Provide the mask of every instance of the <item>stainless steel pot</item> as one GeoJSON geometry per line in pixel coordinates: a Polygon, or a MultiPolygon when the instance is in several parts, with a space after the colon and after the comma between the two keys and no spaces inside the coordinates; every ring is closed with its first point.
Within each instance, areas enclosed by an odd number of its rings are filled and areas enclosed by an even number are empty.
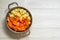
{"type": "MultiPolygon", "coordinates": [[[[31,18],[31,22],[29,26],[26,30],[21,32],[17,32],[8,27],[8,24],[7,26],[12,32],[17,33],[24,33],[28,31],[29,31],[28,35],[30,33],[29,28],[31,27],[32,21],[32,16],[30,12],[29,12],[30,11],[26,9],[26,8],[18,6],[18,4],[15,2],[14,2],[10,4],[9,3],[8,8],[9,10],[6,16],[6,18],[7,19],[9,12],[10,12],[15,9],[20,8],[25,9],[29,14],[29,15],[31,18]],[[11,4],[12,5],[15,4],[17,5],[17,7],[10,8],[11,4]]],[[[6,20],[6,24],[7,24],[7,20],[6,20]]]]}

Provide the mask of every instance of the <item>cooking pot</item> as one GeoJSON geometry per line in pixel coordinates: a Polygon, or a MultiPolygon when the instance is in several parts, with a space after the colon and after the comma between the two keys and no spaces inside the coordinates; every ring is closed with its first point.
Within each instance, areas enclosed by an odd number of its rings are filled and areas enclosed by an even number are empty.
{"type": "MultiPolygon", "coordinates": [[[[29,13],[30,19],[31,17],[31,22],[29,26],[26,30],[19,32],[17,32],[10,28],[9,28],[8,24],[7,26],[12,32],[17,33],[24,33],[28,31],[29,31],[28,35],[30,33],[29,28],[31,27],[32,21],[32,16],[30,12],[29,12],[30,11],[26,9],[26,8],[18,6],[18,4],[19,3],[14,2],[10,4],[9,3],[8,8],[9,10],[6,16],[6,18],[7,19],[9,13],[13,10],[19,8],[21,8],[25,10],[29,13]],[[17,7],[10,8],[11,4],[12,5],[15,4],[17,5],[17,7]]],[[[6,20],[6,24],[7,24],[7,20],[6,20]]]]}

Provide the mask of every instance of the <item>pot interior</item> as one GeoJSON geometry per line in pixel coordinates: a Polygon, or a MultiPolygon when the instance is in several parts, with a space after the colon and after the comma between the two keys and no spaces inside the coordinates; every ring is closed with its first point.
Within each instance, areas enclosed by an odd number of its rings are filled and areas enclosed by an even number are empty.
{"type": "MultiPolygon", "coordinates": [[[[9,12],[10,14],[12,10],[13,12],[13,10],[18,8],[23,9],[27,11],[31,19],[31,21],[29,22],[31,22],[26,30],[20,31],[16,31],[19,32],[23,32],[29,29],[32,23],[32,15],[31,14],[26,8],[22,7],[15,7],[11,9],[10,9],[7,14],[6,18],[6,20],[8,16],[9,18],[9,12]]],[[[9,28],[9,27],[7,24],[8,28],[10,29],[13,31],[15,30],[11,28],[9,28]]],[[[6,22],[8,22],[7,19],[6,22]]]]}

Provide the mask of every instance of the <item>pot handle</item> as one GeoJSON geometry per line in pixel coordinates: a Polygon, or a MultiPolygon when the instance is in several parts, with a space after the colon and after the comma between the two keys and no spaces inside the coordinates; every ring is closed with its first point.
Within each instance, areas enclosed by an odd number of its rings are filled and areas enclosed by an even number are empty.
{"type": "Polygon", "coordinates": [[[30,35],[30,30],[28,29],[27,31],[21,34],[19,35],[23,37],[30,35]]]}
{"type": "Polygon", "coordinates": [[[14,4],[16,4],[18,7],[18,3],[16,2],[14,2],[8,5],[8,9],[10,10],[10,6],[14,4]]]}
{"type": "Polygon", "coordinates": [[[30,35],[30,30],[28,28],[28,31],[23,35],[26,36],[30,35]]]}

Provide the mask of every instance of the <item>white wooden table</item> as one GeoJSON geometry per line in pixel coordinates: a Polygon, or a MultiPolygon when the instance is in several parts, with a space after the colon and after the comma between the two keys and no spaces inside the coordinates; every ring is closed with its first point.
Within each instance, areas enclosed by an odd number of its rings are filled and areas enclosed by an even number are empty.
{"type": "Polygon", "coordinates": [[[22,6],[28,9],[28,11],[29,9],[31,13],[33,18],[33,22],[31,27],[30,30],[31,32],[29,36],[22,38],[19,37],[19,40],[60,40],[60,0],[0,0],[0,40],[17,40],[17,36],[19,35],[14,34],[7,29],[6,30],[5,19],[8,9],[8,4],[13,3],[11,2],[16,2],[20,5],[18,6],[22,6]]]}

